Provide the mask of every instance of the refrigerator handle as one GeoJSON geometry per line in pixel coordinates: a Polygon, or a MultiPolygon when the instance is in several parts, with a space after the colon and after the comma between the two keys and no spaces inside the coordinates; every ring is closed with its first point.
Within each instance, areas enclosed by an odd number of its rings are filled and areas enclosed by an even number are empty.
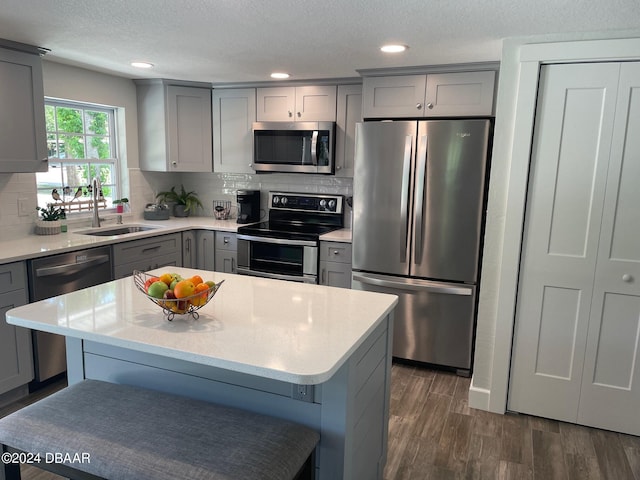
{"type": "Polygon", "coordinates": [[[404,290],[423,291],[434,293],[465,296],[471,296],[473,293],[473,288],[469,287],[447,284],[436,282],[415,280],[406,282],[402,281],[397,281],[385,279],[363,274],[354,273],[352,277],[353,281],[358,281],[362,283],[381,287],[396,288],[404,290]]]}
{"type": "Polygon", "coordinates": [[[403,166],[400,212],[401,224],[400,259],[401,263],[405,263],[407,259],[408,227],[408,207],[409,187],[411,160],[412,155],[413,137],[412,135],[406,135],[405,140],[403,166]]]}
{"type": "Polygon", "coordinates": [[[425,184],[427,152],[428,139],[427,135],[422,135],[420,139],[417,155],[417,162],[416,197],[414,210],[415,212],[415,257],[414,262],[421,265],[424,246],[424,238],[425,184]]]}

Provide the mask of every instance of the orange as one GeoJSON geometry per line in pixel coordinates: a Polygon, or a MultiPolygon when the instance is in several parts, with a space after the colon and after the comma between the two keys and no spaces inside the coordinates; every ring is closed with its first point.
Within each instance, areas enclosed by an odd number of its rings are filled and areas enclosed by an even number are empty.
{"type": "Polygon", "coordinates": [[[201,306],[206,304],[209,290],[209,286],[205,283],[201,283],[195,286],[195,291],[196,297],[192,298],[190,301],[192,305],[197,306],[201,306]]]}
{"type": "Polygon", "coordinates": [[[194,283],[193,284],[197,286],[198,285],[202,283],[203,283],[203,281],[202,277],[198,275],[195,275],[188,280],[190,280],[194,283]]]}
{"type": "Polygon", "coordinates": [[[195,287],[194,283],[190,280],[182,280],[175,285],[174,289],[174,293],[177,298],[183,298],[191,296],[195,293],[195,287]]]}
{"type": "Polygon", "coordinates": [[[173,280],[173,276],[169,273],[163,273],[159,278],[159,280],[163,282],[169,287],[173,280]]]}

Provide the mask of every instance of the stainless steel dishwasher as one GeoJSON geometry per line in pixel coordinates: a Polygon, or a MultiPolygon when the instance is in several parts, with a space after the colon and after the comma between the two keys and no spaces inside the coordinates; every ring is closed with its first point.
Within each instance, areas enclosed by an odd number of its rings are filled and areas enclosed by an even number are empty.
{"type": "MultiPolygon", "coordinates": [[[[30,302],[37,301],[89,287],[112,280],[112,271],[110,249],[108,246],[48,256],[28,261],[29,285],[29,294],[30,302]]],[[[35,374],[35,378],[31,389],[37,388],[41,383],[66,371],[66,358],[65,337],[38,331],[32,331],[35,374]]]]}

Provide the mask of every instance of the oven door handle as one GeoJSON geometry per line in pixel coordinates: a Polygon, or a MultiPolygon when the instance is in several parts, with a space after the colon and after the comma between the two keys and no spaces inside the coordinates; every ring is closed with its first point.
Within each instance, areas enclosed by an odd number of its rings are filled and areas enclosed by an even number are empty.
{"type": "Polygon", "coordinates": [[[293,281],[304,283],[309,283],[316,284],[317,280],[315,276],[303,276],[287,275],[271,273],[267,273],[258,271],[251,270],[248,268],[238,267],[236,272],[241,275],[247,275],[259,277],[275,279],[293,281]]]}
{"type": "Polygon", "coordinates": [[[241,234],[236,236],[238,240],[252,241],[264,243],[278,244],[282,245],[299,246],[307,246],[316,247],[318,246],[317,242],[305,240],[285,239],[258,236],[252,235],[247,235],[241,234]]]}

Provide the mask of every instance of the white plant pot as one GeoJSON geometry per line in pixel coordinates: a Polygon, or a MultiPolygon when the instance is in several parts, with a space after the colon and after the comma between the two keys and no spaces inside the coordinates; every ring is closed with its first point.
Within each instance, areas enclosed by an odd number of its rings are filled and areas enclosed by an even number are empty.
{"type": "Polygon", "coordinates": [[[35,226],[35,233],[39,235],[53,235],[61,233],[61,220],[49,221],[37,220],[35,226]]]}

